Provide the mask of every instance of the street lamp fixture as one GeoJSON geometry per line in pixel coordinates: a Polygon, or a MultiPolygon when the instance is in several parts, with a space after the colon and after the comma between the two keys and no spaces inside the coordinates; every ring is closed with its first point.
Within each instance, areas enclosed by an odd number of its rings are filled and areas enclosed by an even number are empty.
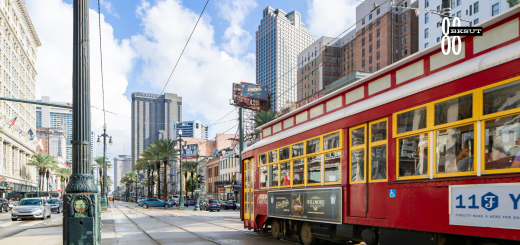
{"type": "Polygon", "coordinates": [[[107,209],[107,203],[108,199],[107,198],[108,188],[107,184],[108,184],[106,156],[106,152],[107,144],[106,139],[108,136],[109,140],[109,144],[112,145],[112,136],[110,136],[106,133],[107,127],[105,123],[103,127],[104,132],[103,134],[98,136],[98,144],[100,144],[101,143],[100,138],[103,137],[103,146],[104,144],[103,153],[103,182],[101,195],[101,199],[102,209],[103,211],[107,209]]]}

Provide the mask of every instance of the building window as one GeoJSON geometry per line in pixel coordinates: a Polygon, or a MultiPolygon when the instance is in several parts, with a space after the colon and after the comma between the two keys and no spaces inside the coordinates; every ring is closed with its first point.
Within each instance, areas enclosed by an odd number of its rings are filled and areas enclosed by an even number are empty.
{"type": "Polygon", "coordinates": [[[479,2],[478,1],[474,3],[473,6],[474,12],[475,14],[479,12],[479,2]]]}
{"type": "Polygon", "coordinates": [[[396,35],[400,33],[397,32],[399,31],[398,27],[396,27],[396,35]]]}
{"type": "Polygon", "coordinates": [[[372,40],[372,34],[369,34],[369,42],[373,41],[372,40]]]}
{"type": "Polygon", "coordinates": [[[372,50],[372,45],[369,45],[369,51],[371,54],[372,50]]]}
{"type": "Polygon", "coordinates": [[[372,64],[372,56],[369,56],[369,64],[372,64]]]}
{"type": "MultiPolygon", "coordinates": [[[[429,13],[425,13],[425,24],[429,22],[429,13]]],[[[427,1],[429,0],[425,0],[427,1]]]]}
{"type": "Polygon", "coordinates": [[[405,16],[404,18],[406,21],[407,17],[407,12],[405,12],[404,16],[405,16]]]}
{"type": "Polygon", "coordinates": [[[365,49],[363,49],[362,52],[362,57],[366,56],[365,55],[365,49]]]}
{"type": "Polygon", "coordinates": [[[472,13],[472,5],[470,5],[469,8],[469,14],[471,17],[472,13]]]}
{"type": "Polygon", "coordinates": [[[461,4],[461,0],[457,0],[457,6],[460,6],[461,4]]]}
{"type": "Polygon", "coordinates": [[[381,14],[380,13],[380,8],[378,8],[377,11],[377,15],[381,14]]]}
{"type": "Polygon", "coordinates": [[[398,38],[397,37],[395,41],[396,45],[395,43],[396,47],[398,44],[398,38]]]}
{"type": "Polygon", "coordinates": [[[401,45],[405,44],[404,43],[404,40],[402,36],[401,38],[401,45]]]}
{"type": "Polygon", "coordinates": [[[427,48],[428,47],[428,43],[425,43],[424,46],[424,48],[427,48]]]}
{"type": "Polygon", "coordinates": [[[366,45],[365,44],[365,39],[363,37],[362,42],[362,46],[366,45]]]}
{"type": "Polygon", "coordinates": [[[441,27],[441,22],[437,22],[437,28],[441,27]]]}
{"type": "Polygon", "coordinates": [[[440,42],[440,37],[437,37],[437,42],[440,42]]]}
{"type": "Polygon", "coordinates": [[[397,49],[396,52],[396,58],[399,58],[399,53],[397,49]]]}
{"type": "Polygon", "coordinates": [[[404,32],[405,31],[406,33],[407,29],[407,24],[405,24],[404,32]]]}
{"type": "Polygon", "coordinates": [[[499,12],[499,3],[495,3],[497,4],[492,5],[492,16],[494,16],[498,14],[499,12]]]}
{"type": "Polygon", "coordinates": [[[426,8],[429,7],[429,0],[425,0],[425,6],[426,8]]]}
{"type": "Polygon", "coordinates": [[[365,60],[362,60],[362,68],[366,67],[365,66],[365,60]]]}
{"type": "Polygon", "coordinates": [[[369,70],[369,72],[372,72],[372,67],[370,67],[369,70]]]}
{"type": "Polygon", "coordinates": [[[404,42],[406,45],[407,41],[407,34],[404,38],[404,42]]]}
{"type": "Polygon", "coordinates": [[[401,57],[404,57],[404,49],[401,49],[401,57]]]}
{"type": "MultiPolygon", "coordinates": [[[[379,27],[380,23],[380,19],[378,16],[377,20],[377,24],[379,27]]],[[[378,7],[378,11],[379,13],[379,9],[378,7]]]]}
{"type": "Polygon", "coordinates": [[[401,26],[401,35],[404,31],[404,26],[405,25],[401,26]]]}
{"type": "Polygon", "coordinates": [[[452,7],[452,9],[456,7],[455,2],[456,4],[455,0],[452,0],[451,9],[452,7]]]}
{"type": "Polygon", "coordinates": [[[377,43],[377,47],[379,50],[380,46],[380,40],[378,40],[377,43]]]}
{"type": "Polygon", "coordinates": [[[474,20],[473,23],[475,25],[479,23],[479,18],[478,18],[474,20]]]}
{"type": "Polygon", "coordinates": [[[457,17],[459,17],[460,19],[461,15],[461,11],[458,11],[457,13],[457,17]]]}
{"type": "Polygon", "coordinates": [[[425,30],[424,37],[425,39],[428,38],[429,34],[429,30],[427,27],[425,30]]]}
{"type": "Polygon", "coordinates": [[[377,52],[377,60],[381,59],[380,58],[380,52],[377,52]]]}
{"type": "Polygon", "coordinates": [[[377,37],[380,37],[380,29],[377,29],[377,37]]]}
{"type": "Polygon", "coordinates": [[[377,70],[380,70],[380,63],[377,63],[377,70]]]}
{"type": "Polygon", "coordinates": [[[373,19],[372,18],[372,14],[373,13],[369,14],[369,20],[373,19]]]}

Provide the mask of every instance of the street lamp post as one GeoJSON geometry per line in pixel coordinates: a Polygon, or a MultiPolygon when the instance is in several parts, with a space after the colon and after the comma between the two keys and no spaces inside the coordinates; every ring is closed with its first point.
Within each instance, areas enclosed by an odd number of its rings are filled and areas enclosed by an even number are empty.
{"type": "Polygon", "coordinates": [[[134,191],[135,193],[135,200],[136,204],[138,200],[138,194],[137,196],[138,192],[138,180],[139,178],[136,170],[136,174],[135,187],[134,191]]]}
{"type": "Polygon", "coordinates": [[[73,76],[72,80],[73,88],[73,108],[72,112],[73,116],[72,147],[72,174],[69,182],[65,190],[64,203],[63,228],[63,244],[100,244],[101,239],[100,232],[100,224],[99,197],[94,178],[91,172],[91,145],[90,97],[89,36],[89,0],[73,0],[73,76]]]}
{"type": "Polygon", "coordinates": [[[106,151],[107,147],[106,142],[106,138],[109,137],[109,144],[112,145],[112,136],[107,135],[106,132],[107,126],[105,123],[103,127],[104,132],[103,134],[98,136],[98,141],[97,139],[98,146],[101,142],[99,137],[103,137],[103,180],[101,194],[101,200],[102,208],[101,206],[102,211],[106,211],[107,209],[107,195],[108,191],[107,186],[108,183],[107,174],[106,151]]]}
{"type": "Polygon", "coordinates": [[[187,142],[182,140],[182,130],[179,130],[178,132],[179,136],[177,141],[179,142],[179,148],[180,156],[179,160],[180,166],[180,191],[179,206],[178,210],[185,210],[183,194],[183,190],[182,171],[182,143],[184,142],[185,146],[187,142]]]}
{"type": "Polygon", "coordinates": [[[198,152],[197,150],[196,161],[196,179],[197,177],[196,186],[197,187],[195,191],[196,191],[196,198],[194,211],[200,211],[199,198],[199,193],[200,187],[198,181],[198,177],[200,172],[199,171],[199,160],[198,162],[199,156],[198,152]]]}

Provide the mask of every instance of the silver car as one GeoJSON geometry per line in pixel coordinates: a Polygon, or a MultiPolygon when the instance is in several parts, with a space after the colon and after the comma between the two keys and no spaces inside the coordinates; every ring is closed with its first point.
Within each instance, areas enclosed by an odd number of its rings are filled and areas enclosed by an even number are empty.
{"type": "Polygon", "coordinates": [[[16,221],[19,218],[23,219],[26,218],[38,218],[43,219],[51,217],[51,207],[44,198],[27,198],[23,199],[12,209],[11,214],[12,221],[16,221]]]}

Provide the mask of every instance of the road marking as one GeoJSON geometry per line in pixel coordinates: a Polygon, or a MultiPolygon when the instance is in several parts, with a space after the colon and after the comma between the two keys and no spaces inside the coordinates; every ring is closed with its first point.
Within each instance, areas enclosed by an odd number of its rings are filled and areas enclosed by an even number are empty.
{"type": "Polygon", "coordinates": [[[7,223],[0,224],[0,227],[6,227],[14,224],[16,222],[5,222],[7,223]]]}
{"type": "Polygon", "coordinates": [[[45,222],[43,221],[39,221],[37,222],[32,222],[27,224],[21,225],[19,226],[27,227],[36,225],[45,222]]]}

